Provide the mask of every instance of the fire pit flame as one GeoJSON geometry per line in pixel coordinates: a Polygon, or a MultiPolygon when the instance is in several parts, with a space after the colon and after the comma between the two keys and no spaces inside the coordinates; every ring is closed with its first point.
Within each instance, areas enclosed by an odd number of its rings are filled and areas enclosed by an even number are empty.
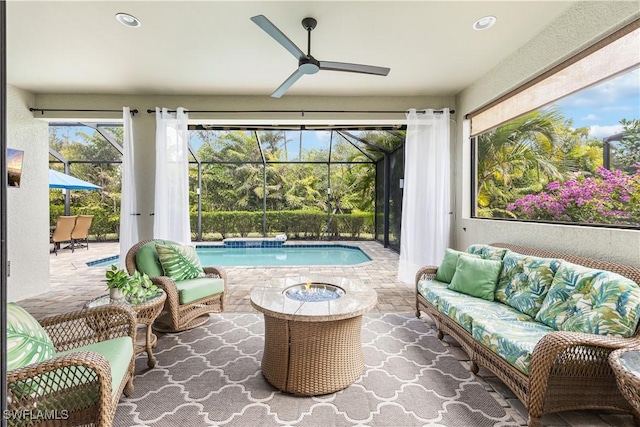
{"type": "Polygon", "coordinates": [[[284,290],[284,293],[287,297],[297,301],[308,302],[314,302],[329,301],[337,299],[344,295],[345,291],[341,288],[337,286],[325,283],[320,283],[308,281],[306,283],[294,285],[284,290]]]}

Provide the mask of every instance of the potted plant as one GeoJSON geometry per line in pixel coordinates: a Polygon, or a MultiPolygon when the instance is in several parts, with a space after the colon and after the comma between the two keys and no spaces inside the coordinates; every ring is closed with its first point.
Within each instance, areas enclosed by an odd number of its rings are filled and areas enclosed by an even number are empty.
{"type": "Polygon", "coordinates": [[[110,270],[107,270],[106,275],[106,281],[107,287],[110,291],[110,298],[117,301],[121,300],[129,293],[131,286],[131,281],[129,276],[126,271],[119,269],[114,265],[112,265],[110,270]]]}
{"type": "Polygon", "coordinates": [[[110,299],[118,301],[125,299],[133,304],[138,304],[145,301],[159,292],[159,288],[153,284],[148,275],[136,270],[131,277],[127,272],[112,265],[110,270],[106,271],[107,286],[110,290],[110,299]]]}

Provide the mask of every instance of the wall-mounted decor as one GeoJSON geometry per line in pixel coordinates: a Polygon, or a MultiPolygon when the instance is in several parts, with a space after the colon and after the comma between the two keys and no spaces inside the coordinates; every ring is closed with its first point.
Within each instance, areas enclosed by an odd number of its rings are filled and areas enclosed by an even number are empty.
{"type": "Polygon", "coordinates": [[[10,148],[7,148],[7,155],[8,185],[10,187],[20,187],[24,151],[10,148]]]}

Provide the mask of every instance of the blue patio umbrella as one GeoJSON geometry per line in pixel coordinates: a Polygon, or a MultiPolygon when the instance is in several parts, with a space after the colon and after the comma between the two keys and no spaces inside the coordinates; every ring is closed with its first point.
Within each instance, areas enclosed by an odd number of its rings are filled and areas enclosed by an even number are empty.
{"type": "Polygon", "coordinates": [[[72,190],[97,190],[101,188],[101,187],[91,183],[57,171],[49,169],[49,187],[52,188],[72,190]]]}

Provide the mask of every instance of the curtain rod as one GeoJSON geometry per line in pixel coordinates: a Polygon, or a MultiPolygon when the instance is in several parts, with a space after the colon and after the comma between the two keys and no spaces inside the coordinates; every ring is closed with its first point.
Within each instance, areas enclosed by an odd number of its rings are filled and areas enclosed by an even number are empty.
{"type": "MultiPolygon", "coordinates": [[[[32,108],[28,108],[32,112],[41,112],[42,116],[46,112],[118,112],[122,113],[123,110],[116,110],[94,109],[48,109],[32,108]]],[[[139,112],[136,108],[129,111],[133,116],[139,112]]]]}
{"type": "MultiPolygon", "coordinates": [[[[185,110],[189,113],[222,113],[231,114],[254,113],[300,113],[303,117],[305,113],[346,113],[369,114],[374,114],[378,113],[385,114],[405,114],[408,110],[378,110],[374,111],[368,110],[185,110]]],[[[155,113],[155,110],[147,109],[147,113],[150,114],[155,113]]],[[[434,113],[443,113],[443,110],[434,110],[434,113]]],[[[176,112],[176,110],[168,110],[168,112],[172,113],[176,112]]],[[[455,113],[455,110],[450,110],[451,115],[455,113]]],[[[426,110],[417,110],[417,112],[426,112],[426,110]]]]}

